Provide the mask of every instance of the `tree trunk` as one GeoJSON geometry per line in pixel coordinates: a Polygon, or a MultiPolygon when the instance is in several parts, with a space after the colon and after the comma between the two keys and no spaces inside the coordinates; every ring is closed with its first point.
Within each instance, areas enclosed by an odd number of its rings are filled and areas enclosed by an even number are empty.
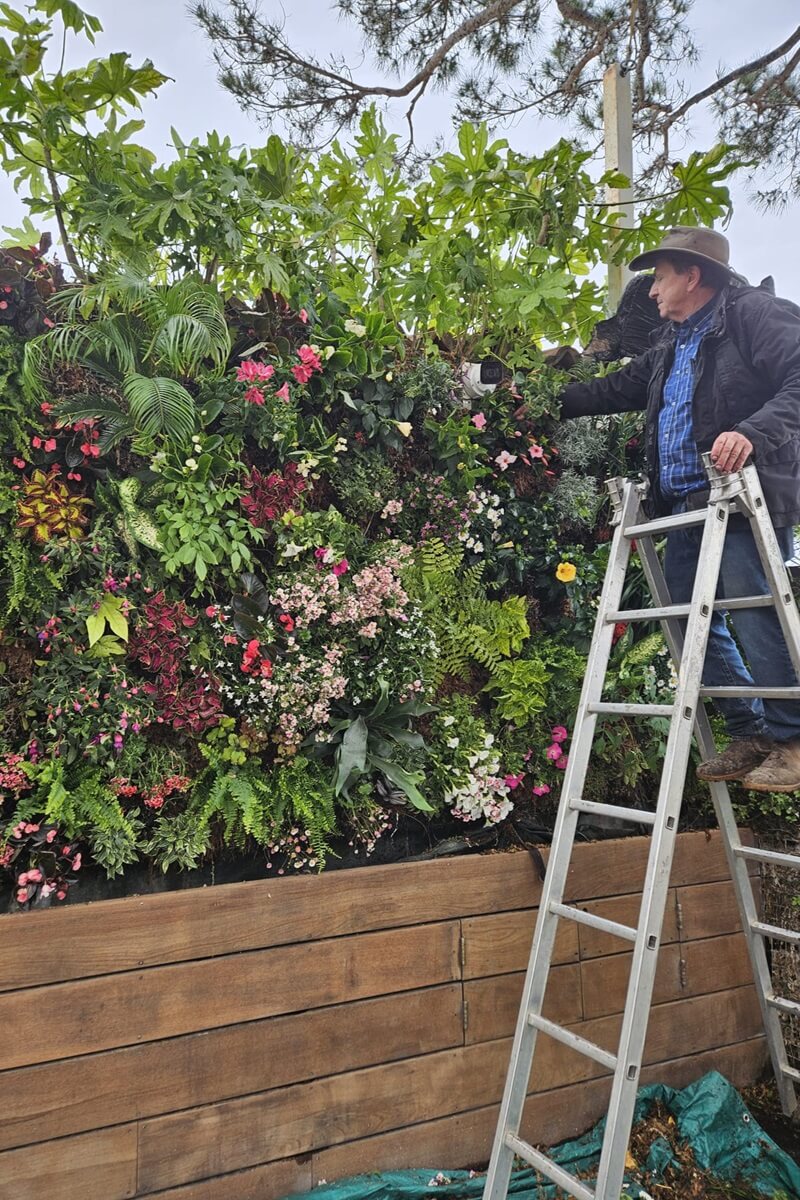
{"type": "Polygon", "coordinates": [[[84,273],[67,232],[64,219],[62,198],[49,147],[44,145],[44,157],[54,210],[58,226],[60,239],[69,265],[79,282],[84,282],[84,273]]]}

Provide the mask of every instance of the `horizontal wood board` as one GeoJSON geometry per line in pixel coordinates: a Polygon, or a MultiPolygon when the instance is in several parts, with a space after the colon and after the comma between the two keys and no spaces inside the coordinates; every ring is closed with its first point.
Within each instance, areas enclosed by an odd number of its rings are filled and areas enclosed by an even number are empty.
{"type": "MultiPolygon", "coordinates": [[[[0,1125],[0,1200],[57,1189],[60,1200],[86,1200],[88,1176],[102,1200],[157,1196],[164,1200],[212,1200],[234,1194],[248,1200],[272,1200],[342,1174],[406,1165],[463,1166],[486,1162],[542,886],[527,852],[513,852],[140,897],[0,920],[4,963],[0,997],[0,1074],[5,1120],[0,1125]]],[[[646,1077],[682,1084],[714,1066],[741,1083],[754,1079],[766,1060],[759,1013],[734,898],[718,835],[681,834],[672,877],[646,1052],[646,1077]]],[[[544,1010],[553,1019],[614,1050],[627,984],[630,944],[581,926],[563,924],[544,1010]]],[[[600,1067],[542,1036],[537,1052],[526,1119],[543,1145],[580,1131],[600,1115],[609,1083],[600,1067]]],[[[566,901],[617,922],[635,924],[649,840],[626,839],[577,847],[566,901]]]]}

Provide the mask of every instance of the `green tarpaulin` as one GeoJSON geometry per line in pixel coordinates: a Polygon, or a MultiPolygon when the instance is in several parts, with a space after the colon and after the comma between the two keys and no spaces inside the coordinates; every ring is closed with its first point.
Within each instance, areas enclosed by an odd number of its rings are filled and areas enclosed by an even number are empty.
{"type": "MultiPolygon", "coordinates": [[[[718,1072],[712,1072],[680,1091],[663,1085],[650,1085],[640,1090],[634,1120],[642,1120],[659,1101],[675,1119],[679,1141],[690,1143],[697,1166],[722,1180],[742,1180],[766,1197],[786,1196],[793,1200],[800,1200],[800,1167],[760,1129],[735,1089],[718,1072]]],[[[331,1184],[324,1184],[307,1194],[315,1200],[420,1200],[434,1193],[438,1200],[457,1200],[481,1197],[484,1177],[465,1171],[443,1171],[434,1167],[356,1176],[331,1184]]],[[[580,1138],[560,1145],[547,1153],[570,1173],[584,1176],[591,1187],[591,1172],[596,1169],[604,1129],[604,1120],[580,1138]]],[[[530,1168],[513,1172],[509,1194],[534,1200],[551,1200],[561,1193],[530,1168]]],[[[651,1145],[647,1161],[640,1164],[642,1173],[657,1179],[674,1160],[668,1141],[658,1138],[651,1145]]],[[[637,1200],[648,1195],[633,1173],[627,1180],[622,1196],[637,1200]]]]}

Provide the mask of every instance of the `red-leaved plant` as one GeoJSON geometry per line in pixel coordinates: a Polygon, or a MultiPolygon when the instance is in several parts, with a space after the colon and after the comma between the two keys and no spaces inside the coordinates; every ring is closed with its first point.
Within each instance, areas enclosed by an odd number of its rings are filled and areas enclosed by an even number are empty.
{"type": "Polygon", "coordinates": [[[289,462],[282,472],[274,471],[265,476],[254,466],[244,480],[244,484],[247,494],[242,497],[240,502],[250,521],[257,528],[267,528],[285,513],[295,508],[302,493],[307,490],[307,483],[298,472],[297,464],[289,462]]]}

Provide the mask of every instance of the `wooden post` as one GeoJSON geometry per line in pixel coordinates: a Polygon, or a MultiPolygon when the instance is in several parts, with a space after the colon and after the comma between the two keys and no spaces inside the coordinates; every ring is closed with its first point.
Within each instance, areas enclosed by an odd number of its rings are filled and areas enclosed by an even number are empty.
{"type": "MultiPolygon", "coordinates": [[[[606,69],[604,76],[604,102],[603,106],[604,126],[605,166],[607,171],[619,172],[633,182],[632,106],[630,76],[617,62],[606,69]]],[[[615,213],[620,213],[617,223],[622,227],[631,228],[634,223],[633,188],[606,188],[607,212],[609,216],[615,213]]],[[[622,293],[631,276],[626,266],[608,262],[607,311],[610,315],[617,309],[622,293]]]]}

